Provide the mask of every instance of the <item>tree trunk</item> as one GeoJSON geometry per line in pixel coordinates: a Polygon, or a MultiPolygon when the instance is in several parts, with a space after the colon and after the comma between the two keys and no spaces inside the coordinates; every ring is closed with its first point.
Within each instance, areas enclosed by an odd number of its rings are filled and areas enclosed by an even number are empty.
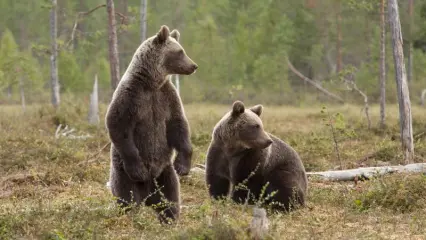
{"type": "Polygon", "coordinates": [[[89,108],[88,119],[89,123],[94,125],[98,125],[100,120],[99,117],[98,97],[98,77],[96,73],[95,78],[92,94],[90,96],[90,103],[89,108]]]}
{"type": "Polygon", "coordinates": [[[408,43],[408,49],[409,47],[407,54],[408,54],[407,59],[408,57],[407,68],[408,68],[407,75],[407,81],[410,83],[412,81],[413,75],[413,51],[412,42],[411,39],[408,43]]]}
{"type": "Polygon", "coordinates": [[[28,31],[26,21],[23,19],[21,19],[20,22],[20,44],[22,48],[23,49],[27,49],[28,43],[28,31]]]}
{"type": "Polygon", "coordinates": [[[409,2],[409,30],[408,55],[408,62],[407,81],[410,83],[413,79],[413,35],[412,29],[413,27],[413,1],[415,0],[408,0],[409,2]]]}
{"type": "Polygon", "coordinates": [[[111,87],[114,92],[120,80],[119,62],[117,38],[116,25],[115,13],[114,4],[113,0],[106,0],[106,4],[108,16],[108,32],[109,54],[110,69],[111,79],[111,87]]]}
{"type": "Polygon", "coordinates": [[[12,84],[8,85],[7,90],[7,97],[10,102],[12,98],[12,85],[10,85],[12,84]]]}
{"type": "Polygon", "coordinates": [[[403,44],[399,14],[398,9],[397,0],[389,0],[388,4],[389,20],[392,37],[393,54],[398,97],[399,107],[400,121],[401,135],[402,149],[404,153],[404,159],[406,163],[412,163],[414,159],[414,151],[413,140],[412,123],[411,106],[405,68],[403,49],[403,44]]]}
{"type": "Polygon", "coordinates": [[[306,7],[309,8],[313,9],[316,8],[316,0],[306,0],[306,7]]]}
{"type": "MultiPolygon", "coordinates": [[[[69,44],[71,44],[70,46],[71,50],[73,50],[77,48],[79,43],[79,38],[74,36],[75,31],[73,31],[73,35],[71,39],[72,42],[69,44]]],[[[78,8],[80,12],[85,11],[86,8],[87,10],[86,1],[84,0],[79,0],[79,4],[78,8]]],[[[76,26],[76,30],[80,31],[78,32],[83,32],[85,28],[83,22],[81,22],[77,24],[79,25],[74,25],[76,26]]],[[[76,24],[80,16],[77,15],[76,24]]]]}
{"type": "Polygon", "coordinates": [[[129,15],[128,14],[128,0],[122,0],[122,14],[125,16],[129,15]]]}
{"type": "Polygon", "coordinates": [[[147,27],[147,23],[146,25],[147,17],[147,0],[141,0],[140,15],[141,33],[141,42],[145,41],[147,36],[146,37],[147,27]]]}
{"type": "Polygon", "coordinates": [[[421,93],[421,106],[425,106],[426,91],[426,89],[423,89],[421,93]]]}
{"type": "Polygon", "coordinates": [[[338,74],[341,71],[342,67],[342,60],[341,43],[342,39],[341,28],[341,5],[340,0],[337,4],[337,13],[336,26],[337,30],[336,49],[337,54],[336,59],[336,70],[338,74]]]}
{"type": "Polygon", "coordinates": [[[385,22],[385,0],[381,0],[380,11],[380,26],[381,30],[380,39],[380,73],[379,77],[380,87],[380,127],[383,128],[385,127],[385,120],[386,114],[385,116],[386,94],[386,75],[385,54],[385,45],[386,47],[385,40],[386,33],[385,22]]]}
{"type": "Polygon", "coordinates": [[[56,108],[59,106],[60,102],[60,89],[58,77],[57,60],[58,51],[57,48],[57,16],[56,12],[57,6],[57,2],[56,0],[52,0],[52,6],[50,16],[50,21],[51,43],[51,83],[52,105],[56,108]]]}
{"type": "Polygon", "coordinates": [[[21,99],[21,103],[23,111],[25,114],[26,108],[26,103],[25,99],[24,84],[23,77],[21,77],[23,76],[19,77],[20,95],[21,99]]]}
{"type": "Polygon", "coordinates": [[[366,63],[368,64],[368,68],[370,69],[372,68],[370,65],[372,57],[371,52],[371,35],[370,30],[371,32],[370,25],[370,19],[366,18],[365,23],[365,37],[366,51],[366,63]]]}

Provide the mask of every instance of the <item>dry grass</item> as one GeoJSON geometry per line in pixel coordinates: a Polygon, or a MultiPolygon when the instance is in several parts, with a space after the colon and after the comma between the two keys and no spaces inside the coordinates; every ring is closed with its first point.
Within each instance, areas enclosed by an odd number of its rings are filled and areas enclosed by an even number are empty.
{"type": "MultiPolygon", "coordinates": [[[[86,122],[87,110],[79,103],[75,103],[55,114],[48,106],[30,106],[24,116],[19,106],[0,106],[0,113],[0,218],[0,239],[248,239],[247,228],[251,220],[252,207],[236,205],[230,202],[215,202],[208,198],[203,177],[195,174],[181,178],[182,216],[175,226],[161,226],[151,209],[143,207],[122,215],[113,205],[113,199],[105,184],[108,179],[109,163],[109,148],[99,151],[108,141],[103,122],[106,105],[101,108],[101,123],[99,127],[88,126],[86,122]],[[83,132],[92,134],[94,138],[85,140],[55,139],[54,132],[58,123],[68,124],[83,132]],[[89,163],[84,161],[95,159],[89,163]]],[[[310,182],[309,186],[308,207],[289,214],[275,214],[269,216],[271,222],[270,239],[426,239],[426,217],[426,177],[422,175],[394,175],[358,184],[342,183],[310,182]]],[[[321,113],[321,107],[298,108],[265,106],[263,119],[265,128],[291,144],[300,154],[308,171],[334,169],[338,164],[330,129],[322,119],[327,116],[321,113]]],[[[332,115],[338,112],[344,117],[333,122],[337,129],[337,141],[344,168],[357,167],[357,161],[369,153],[382,150],[375,158],[369,159],[363,163],[372,166],[379,160],[396,164],[402,161],[399,149],[397,106],[388,106],[387,130],[379,130],[376,126],[379,111],[375,105],[371,109],[373,129],[366,131],[366,124],[360,111],[362,107],[345,105],[326,109],[332,115]]],[[[230,107],[201,104],[184,106],[190,123],[195,154],[192,163],[204,163],[205,155],[213,126],[230,107]]],[[[424,109],[414,107],[414,133],[426,131],[424,109]]],[[[416,143],[417,161],[422,161],[426,154],[425,139],[420,137],[416,143]]]]}

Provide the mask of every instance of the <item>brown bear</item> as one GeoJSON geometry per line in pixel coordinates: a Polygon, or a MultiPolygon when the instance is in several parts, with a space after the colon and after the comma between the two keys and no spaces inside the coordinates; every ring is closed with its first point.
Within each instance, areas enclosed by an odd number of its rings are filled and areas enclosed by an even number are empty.
{"type": "Polygon", "coordinates": [[[159,218],[162,223],[178,219],[180,212],[180,187],[177,175],[188,175],[191,164],[192,150],[189,125],[179,95],[167,76],[171,74],[180,74],[189,75],[195,72],[198,67],[186,54],[179,42],[179,31],[173,30],[170,34],[168,26],[162,26],[158,33],[144,41],[137,49],[126,71],[122,77],[114,93],[106,115],[106,125],[111,142],[110,186],[113,195],[117,197],[120,206],[128,206],[132,200],[138,205],[144,203],[149,206],[156,206],[159,218]],[[171,160],[174,149],[177,153],[174,164],[171,160]]]}
{"type": "Polygon", "coordinates": [[[274,210],[288,211],[304,205],[307,191],[307,178],[304,166],[298,154],[292,147],[273,135],[264,131],[262,122],[260,118],[263,109],[263,105],[257,105],[247,109],[241,101],[235,101],[232,110],[224,115],[214,128],[211,142],[208,149],[206,164],[206,182],[208,186],[209,195],[215,199],[227,197],[231,189],[231,198],[238,203],[243,203],[269,205],[274,210]]]}

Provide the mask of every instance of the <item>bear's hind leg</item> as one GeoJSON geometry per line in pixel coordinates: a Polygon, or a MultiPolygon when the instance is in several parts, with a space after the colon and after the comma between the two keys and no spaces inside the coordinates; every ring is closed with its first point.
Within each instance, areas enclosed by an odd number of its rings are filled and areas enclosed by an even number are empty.
{"type": "Polygon", "coordinates": [[[270,184],[269,185],[266,192],[267,194],[276,193],[265,204],[271,204],[272,210],[283,211],[288,212],[296,209],[301,206],[305,205],[305,193],[299,188],[294,175],[290,172],[286,171],[278,170],[269,174],[268,180],[270,184]]]}
{"type": "Polygon", "coordinates": [[[138,188],[136,187],[134,182],[130,179],[126,173],[123,168],[112,168],[110,175],[110,181],[112,194],[117,198],[117,203],[120,208],[124,209],[125,212],[129,212],[131,203],[135,202],[139,205],[140,201],[138,198],[139,194],[138,188]]]}
{"type": "Polygon", "coordinates": [[[149,196],[146,200],[146,205],[151,206],[155,209],[158,214],[158,217],[161,223],[171,223],[171,221],[174,221],[179,218],[180,212],[180,194],[179,190],[180,190],[179,180],[175,171],[172,165],[168,165],[159,176],[154,183],[151,184],[151,191],[149,196]]]}

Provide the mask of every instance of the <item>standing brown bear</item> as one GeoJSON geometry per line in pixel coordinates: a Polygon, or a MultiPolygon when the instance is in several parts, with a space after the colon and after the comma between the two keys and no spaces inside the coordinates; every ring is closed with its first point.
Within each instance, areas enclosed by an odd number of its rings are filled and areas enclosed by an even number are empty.
{"type": "Polygon", "coordinates": [[[210,196],[215,199],[226,197],[229,193],[232,184],[231,198],[238,203],[247,202],[251,204],[263,199],[265,204],[270,205],[273,209],[288,211],[300,205],[304,206],[307,190],[307,178],[304,166],[297,152],[287,144],[271,134],[264,131],[262,122],[259,117],[263,109],[262,105],[257,105],[247,109],[241,101],[235,101],[231,110],[214,127],[212,138],[207,154],[206,173],[206,179],[210,196]],[[262,195],[262,189],[265,185],[266,187],[262,195]]]}
{"type": "Polygon", "coordinates": [[[185,175],[189,173],[191,163],[192,149],[190,138],[190,131],[181,100],[174,86],[166,77],[171,74],[180,74],[189,75],[195,72],[198,67],[186,54],[179,42],[179,31],[173,30],[170,34],[168,26],[162,26],[158,33],[144,41],[136,51],[128,67],[114,93],[106,115],[106,124],[111,142],[111,157],[110,184],[113,195],[118,197],[118,203],[123,206],[127,206],[133,200],[138,205],[143,202],[149,206],[155,205],[160,221],[164,222],[169,219],[175,220],[179,217],[180,209],[180,185],[176,174],[185,175]],[[174,163],[172,163],[172,154],[174,148],[177,152],[174,163]]]}

